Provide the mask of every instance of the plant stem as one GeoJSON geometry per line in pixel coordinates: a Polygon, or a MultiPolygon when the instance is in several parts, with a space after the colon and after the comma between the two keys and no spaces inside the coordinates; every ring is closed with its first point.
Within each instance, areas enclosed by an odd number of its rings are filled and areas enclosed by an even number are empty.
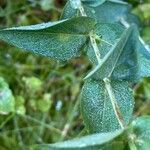
{"type": "Polygon", "coordinates": [[[110,81],[108,78],[104,78],[103,80],[105,84],[106,89],[110,98],[114,112],[118,121],[118,122],[122,129],[124,129],[125,125],[125,123],[122,115],[119,107],[116,100],[115,95],[111,86],[110,81]]]}
{"type": "Polygon", "coordinates": [[[58,129],[48,124],[42,122],[38,120],[33,117],[27,115],[23,115],[25,116],[21,116],[28,120],[30,120],[34,122],[43,126],[51,131],[52,131],[61,135],[61,131],[58,129]]]}
{"type": "Polygon", "coordinates": [[[4,122],[0,125],[0,129],[1,129],[13,118],[15,114],[13,113],[7,117],[5,121],[4,119],[4,122]]]}
{"type": "Polygon", "coordinates": [[[43,136],[45,127],[43,124],[44,124],[46,124],[46,120],[48,116],[48,113],[45,113],[41,121],[43,123],[42,125],[41,123],[41,126],[39,130],[39,134],[41,138],[43,136]]]}
{"type": "MultiPolygon", "coordinates": [[[[90,41],[94,51],[95,55],[97,59],[99,65],[101,62],[101,57],[98,46],[96,42],[95,36],[94,35],[92,31],[89,35],[90,37],[90,41]]],[[[79,9],[81,16],[87,16],[86,12],[85,12],[83,7],[84,6],[80,5],[79,9]]]]}
{"type": "Polygon", "coordinates": [[[23,150],[25,149],[24,146],[25,148],[23,141],[20,131],[18,130],[19,128],[18,124],[18,120],[17,116],[15,116],[14,121],[14,125],[16,130],[17,128],[17,133],[18,143],[19,147],[23,150]]]}
{"type": "Polygon", "coordinates": [[[129,143],[130,150],[137,150],[136,146],[134,142],[135,141],[133,141],[129,139],[128,143],[129,143]]]}
{"type": "Polygon", "coordinates": [[[68,133],[69,129],[72,127],[72,123],[74,119],[74,115],[78,108],[80,103],[80,95],[79,95],[74,105],[74,107],[70,113],[69,111],[69,117],[66,124],[65,125],[61,135],[62,135],[62,138],[60,139],[61,141],[64,140],[64,139],[68,133]]]}
{"type": "Polygon", "coordinates": [[[87,15],[85,11],[84,10],[83,6],[81,5],[79,8],[79,10],[81,14],[81,16],[83,16],[87,17],[87,15]]]}
{"type": "MultiPolygon", "coordinates": [[[[122,114],[116,100],[115,95],[113,91],[112,87],[110,83],[111,82],[108,78],[104,78],[103,80],[105,84],[106,89],[110,98],[113,109],[116,117],[121,128],[124,129],[125,127],[125,122],[123,118],[122,114]]],[[[90,37],[90,41],[94,51],[97,61],[98,61],[98,65],[102,63],[100,62],[102,61],[98,46],[96,42],[96,39],[92,31],[89,35],[90,37]]],[[[131,137],[129,136],[128,135],[129,139],[129,146],[131,150],[137,150],[136,146],[133,140],[129,138],[131,137]]],[[[87,16],[86,12],[85,12],[83,7],[81,4],[79,8],[78,8],[80,12],[81,16],[87,16]]],[[[98,66],[93,70],[92,69],[92,74],[97,71],[98,67],[98,66]]],[[[124,20],[122,22],[127,28],[128,26],[128,24],[125,24],[124,20]]],[[[87,75],[86,79],[87,78],[90,76],[91,72],[87,75]]]]}
{"type": "Polygon", "coordinates": [[[96,40],[92,32],[90,34],[90,40],[94,51],[97,59],[99,65],[101,62],[101,57],[98,46],[96,42],[96,40]]]}
{"type": "Polygon", "coordinates": [[[10,16],[12,7],[11,9],[12,5],[12,4],[11,0],[7,0],[7,5],[6,12],[7,10],[6,15],[7,26],[8,28],[11,24],[11,17],[10,16]]]}

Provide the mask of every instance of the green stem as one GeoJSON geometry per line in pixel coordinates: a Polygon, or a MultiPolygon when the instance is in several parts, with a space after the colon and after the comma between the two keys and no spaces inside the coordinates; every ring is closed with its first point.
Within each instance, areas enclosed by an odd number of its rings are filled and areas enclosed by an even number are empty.
{"type": "Polygon", "coordinates": [[[111,102],[114,112],[119,124],[120,125],[123,130],[125,126],[125,123],[122,115],[119,107],[116,100],[115,95],[111,86],[110,81],[108,78],[104,78],[103,80],[105,84],[106,89],[110,98],[111,102]]]}
{"type": "Polygon", "coordinates": [[[81,14],[81,16],[83,16],[87,17],[87,15],[85,11],[84,10],[83,6],[81,5],[79,8],[79,10],[81,14]]]}
{"type": "MultiPolygon", "coordinates": [[[[39,133],[40,137],[43,137],[45,127],[42,123],[41,126],[39,130],[39,133]]],[[[46,120],[48,116],[48,113],[45,113],[43,117],[41,122],[45,124],[46,124],[46,120]]]]}
{"type": "Polygon", "coordinates": [[[131,150],[137,150],[135,143],[131,140],[129,138],[129,143],[128,141],[130,149],[131,150]]]}
{"type": "Polygon", "coordinates": [[[61,140],[60,138],[61,141],[64,140],[64,139],[66,136],[68,132],[68,131],[72,125],[72,123],[74,119],[74,115],[77,110],[79,106],[80,100],[80,95],[79,95],[75,103],[74,107],[75,108],[71,110],[73,111],[69,112],[69,117],[67,123],[65,125],[61,135],[62,135],[61,140]]]}
{"type": "Polygon", "coordinates": [[[14,119],[14,123],[15,129],[16,129],[18,130],[17,133],[18,138],[17,136],[18,140],[18,144],[19,146],[22,150],[26,149],[23,147],[25,147],[23,141],[20,131],[18,129],[19,129],[18,123],[18,119],[16,115],[14,119]]]}
{"type": "Polygon", "coordinates": [[[12,10],[11,6],[12,8],[12,4],[11,0],[7,0],[7,9],[6,7],[7,11],[6,16],[7,26],[8,28],[11,24],[11,19],[10,14],[11,16],[11,8],[12,10]]]}
{"type": "Polygon", "coordinates": [[[99,65],[101,62],[101,57],[98,46],[96,42],[96,40],[92,32],[90,34],[90,38],[91,44],[93,48],[95,55],[97,59],[99,65]]]}
{"type": "MultiPolygon", "coordinates": [[[[106,89],[110,98],[113,109],[116,117],[121,128],[124,129],[125,127],[125,122],[123,118],[122,114],[116,100],[115,95],[113,91],[112,87],[110,83],[110,80],[108,78],[104,78],[103,80],[105,84],[106,89]]],[[[97,61],[98,61],[98,65],[100,65],[102,61],[98,46],[96,42],[96,39],[92,31],[89,35],[90,37],[90,41],[94,51],[97,61]]],[[[137,149],[133,140],[129,139],[129,146],[131,150],[137,150],[137,149]]],[[[79,9],[81,16],[87,16],[86,11],[85,13],[84,9],[82,5],[79,8],[79,9]]],[[[88,78],[91,74],[92,72],[92,74],[97,71],[98,67],[97,65],[96,68],[89,73],[85,78],[88,78]]],[[[127,26],[128,26],[128,24],[124,24],[127,26]]],[[[110,45],[113,45],[109,43],[107,43],[110,45]]]]}
{"type": "MultiPolygon", "coordinates": [[[[89,35],[90,37],[90,41],[92,46],[97,59],[99,65],[101,62],[101,55],[100,55],[98,46],[96,42],[96,40],[92,31],[89,35]]],[[[87,15],[82,5],[79,7],[79,9],[81,16],[87,16],[87,15]]]]}
{"type": "MultiPolygon", "coordinates": [[[[105,78],[104,80],[106,88],[108,92],[109,96],[110,97],[113,108],[114,111],[117,119],[122,129],[124,129],[124,124],[125,126],[124,120],[122,116],[121,112],[118,105],[113,91],[111,86],[110,81],[108,78],[105,78]]],[[[92,32],[90,34],[90,38],[91,44],[93,48],[95,54],[98,62],[98,65],[101,64],[102,61],[101,56],[99,52],[99,50],[98,46],[96,42],[96,40],[92,32]]],[[[81,14],[81,16],[87,16],[82,5],[79,8],[79,10],[81,14]]],[[[97,71],[97,66],[95,70],[94,68],[94,72],[93,69],[89,74],[91,74],[91,72],[93,73],[97,71]]]]}
{"type": "Polygon", "coordinates": [[[21,116],[28,120],[30,120],[45,127],[46,128],[56,133],[61,134],[61,131],[58,129],[48,124],[42,122],[30,116],[26,115],[23,115],[25,116],[21,116]]]}
{"type": "MultiPolygon", "coordinates": [[[[101,57],[98,46],[96,40],[95,36],[94,35],[92,31],[89,35],[91,44],[93,48],[96,58],[98,62],[98,66],[100,64],[102,60],[101,57]]],[[[81,16],[87,16],[87,15],[82,5],[81,4],[79,8],[78,8],[80,12],[81,16]]],[[[92,70],[92,72],[92,73],[96,71],[98,69],[94,70],[96,69],[92,70]]],[[[91,73],[91,72],[89,73],[90,75],[91,73]]]]}
{"type": "Polygon", "coordinates": [[[1,129],[13,118],[15,114],[13,113],[7,117],[5,121],[4,119],[4,122],[0,125],[0,129],[1,129]]]}

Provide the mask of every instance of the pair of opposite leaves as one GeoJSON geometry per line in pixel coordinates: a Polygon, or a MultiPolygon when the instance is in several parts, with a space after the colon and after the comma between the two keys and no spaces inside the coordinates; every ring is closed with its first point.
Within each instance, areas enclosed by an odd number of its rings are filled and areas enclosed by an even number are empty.
{"type": "MultiPolygon", "coordinates": [[[[125,65],[121,67],[123,69],[120,69],[120,65],[117,65],[117,72],[112,74],[115,78],[119,78],[123,79],[132,77],[131,80],[138,78],[150,75],[149,64],[148,60],[150,58],[150,54],[142,43],[139,39],[139,34],[138,32],[135,28],[134,31],[129,33],[129,37],[128,41],[132,41],[131,42],[127,42],[126,46],[125,46],[127,50],[124,51],[124,54],[122,54],[124,58],[124,63],[125,65]],[[139,53],[137,57],[135,50],[136,50],[140,51],[140,55],[139,53]],[[136,63],[136,59],[140,59],[140,63],[136,63]],[[129,62],[130,59],[133,62],[129,62]],[[145,59],[146,56],[148,59],[145,59]],[[125,55],[127,58],[124,57],[125,55]]],[[[82,5],[84,9],[87,16],[93,18],[99,22],[110,23],[118,22],[124,25],[131,25],[133,24],[137,26],[139,25],[138,18],[130,13],[131,9],[131,6],[124,2],[116,0],[106,0],[104,3],[95,7],[90,7],[90,6],[83,3],[82,5]]],[[[100,52],[103,58],[103,56],[111,49],[111,45],[115,45],[113,44],[116,43],[117,39],[119,39],[123,31],[122,27],[112,25],[101,25],[101,27],[96,26],[98,27],[95,31],[96,35],[102,36],[103,43],[100,43],[99,46],[100,52]],[[103,53],[104,50],[106,53],[103,53]],[[108,26],[110,27],[105,27],[108,26]],[[105,45],[104,43],[105,40],[105,45]]],[[[74,16],[80,16],[79,11],[78,9],[74,9],[71,5],[71,1],[68,1],[68,2],[65,7],[64,11],[62,15],[62,18],[70,18],[74,16]]],[[[97,60],[96,59],[95,55],[93,55],[93,50],[87,50],[89,58],[95,66],[98,63],[93,61],[97,60]]],[[[95,78],[98,79],[100,74],[99,72],[98,72],[95,78]]],[[[103,71],[102,80],[103,78],[106,71],[103,71]]],[[[93,0],[94,3],[97,0],[93,0]]],[[[108,71],[109,73],[109,69],[105,69],[108,71]]]]}
{"type": "Polygon", "coordinates": [[[89,58],[95,66],[97,65],[96,58],[90,43],[89,41],[89,34],[93,29],[97,35],[101,37],[102,36],[98,44],[99,49],[103,59],[102,63],[97,67],[97,71],[93,74],[93,78],[98,79],[102,79],[107,76],[111,73],[113,78],[120,79],[129,79],[136,75],[135,79],[139,76],[144,76],[148,74],[142,70],[142,72],[147,74],[140,74],[141,70],[138,69],[147,69],[149,71],[146,67],[144,68],[140,66],[144,64],[141,64],[137,61],[140,56],[146,53],[148,58],[150,54],[140,42],[138,38],[138,33],[134,27],[130,27],[129,29],[126,29],[122,26],[118,24],[96,23],[93,19],[86,17],[78,17],[74,18],[53,23],[49,23],[36,25],[32,26],[22,27],[0,30],[0,39],[1,39],[18,47],[41,54],[48,57],[54,58],[58,60],[63,61],[68,60],[78,55],[84,47],[87,51],[87,54],[89,58]],[[137,57],[137,53],[139,54],[137,57]]]}
{"type": "MultiPolygon", "coordinates": [[[[100,132],[106,132],[113,131],[119,128],[119,125],[113,111],[108,94],[105,88],[104,82],[102,81],[105,77],[109,77],[113,80],[111,84],[119,107],[126,124],[127,125],[132,117],[132,114],[134,106],[134,100],[132,91],[129,87],[129,83],[127,81],[135,82],[142,77],[150,76],[150,54],[141,40],[137,28],[138,24],[138,19],[134,15],[130,14],[131,7],[127,3],[113,0],[107,0],[103,4],[91,7],[82,2],[82,6],[87,16],[91,17],[100,22],[105,22],[97,25],[96,26],[95,32],[100,38],[98,45],[99,51],[103,59],[101,63],[97,65],[97,60],[92,48],[91,44],[87,44],[87,54],[92,63],[95,68],[95,70],[89,73],[85,78],[93,78],[86,81],[84,85],[82,90],[82,94],[81,105],[82,113],[86,127],[91,133],[100,132]],[[131,27],[125,30],[121,25],[115,24],[109,24],[117,22],[127,26],[131,25],[131,27]]],[[[68,1],[61,18],[70,18],[74,16],[80,16],[80,13],[78,9],[73,8],[71,1],[68,1]]]]}
{"type": "MultiPolygon", "coordinates": [[[[92,18],[82,17],[78,17],[57,23],[51,24],[51,23],[27,27],[21,27],[17,28],[7,29],[0,31],[0,38],[17,46],[23,48],[31,50],[38,50],[35,52],[41,53],[47,56],[62,60],[65,59],[69,59],[74,56],[77,55],[80,50],[86,43],[89,38],[89,32],[94,29],[94,28],[98,30],[96,31],[101,34],[106,41],[105,37],[109,38],[109,39],[113,38],[112,41],[118,40],[117,42],[107,54],[107,50],[111,47],[106,43],[101,42],[98,44],[104,48],[100,48],[101,51],[105,52],[107,59],[103,59],[106,61],[111,61],[112,57],[108,57],[109,55],[114,57],[115,60],[119,59],[113,54],[120,54],[118,51],[121,51],[123,46],[121,41],[127,40],[130,34],[125,34],[132,31],[132,28],[126,29],[124,31],[122,26],[115,24],[97,24],[98,28],[95,28],[95,23],[92,18]],[[117,34],[118,30],[120,33],[120,35],[117,34]],[[117,29],[121,27],[121,31],[117,29]],[[108,29],[109,33],[105,33],[108,29]],[[115,45],[119,45],[119,49],[117,46],[115,45]],[[108,46],[106,49],[106,44],[108,46]],[[121,45],[121,50],[120,48],[121,45]]],[[[92,109],[90,106],[92,102],[92,94],[90,95],[91,92],[87,92],[83,97],[82,103],[84,106],[83,114],[85,122],[88,125],[91,132],[96,132],[102,128],[101,120],[103,120],[103,124],[108,124],[108,117],[115,123],[117,121],[112,110],[111,111],[103,110],[104,107],[105,109],[111,108],[109,101],[107,105],[105,104],[106,107],[101,106],[97,109],[94,109],[96,111],[102,107],[102,114],[99,113],[99,117],[98,120],[92,121],[93,123],[90,128],[89,120],[91,115],[96,119],[98,117],[94,117],[97,113],[89,109],[92,109]],[[106,112],[107,120],[101,119],[100,115],[103,116],[103,111],[106,112]],[[90,113],[93,112],[93,114],[90,113]]],[[[94,90],[98,94],[96,99],[94,100],[96,105],[100,102],[104,103],[103,98],[104,100],[105,94],[101,95],[99,91],[100,90],[105,93],[104,89],[104,85],[99,86],[99,82],[90,81],[85,83],[82,93],[86,93],[91,85],[90,91],[94,90]]],[[[132,101],[130,102],[131,98],[132,100],[131,93],[126,90],[123,92],[129,95],[128,99],[123,103],[122,98],[120,101],[120,96],[118,96],[118,101],[128,123],[131,116],[133,107],[132,101]],[[132,105],[132,106],[129,112],[127,109],[129,105],[132,105]]],[[[115,81],[114,85],[116,90],[120,87],[121,91],[122,90],[127,87],[127,83],[118,82],[117,84],[115,81]]],[[[106,128],[101,131],[107,131],[114,130],[119,127],[117,122],[113,129],[110,126],[106,128]]],[[[91,59],[96,56],[93,52],[89,57],[91,59]]],[[[112,69],[112,67],[108,68],[108,65],[107,69],[112,69]]],[[[116,62],[113,62],[115,67],[116,62]]]]}
{"type": "MultiPolygon", "coordinates": [[[[91,44],[88,44],[86,48],[88,56],[92,63],[95,68],[95,70],[89,73],[85,78],[93,78],[86,81],[83,87],[82,92],[81,107],[84,120],[87,129],[92,133],[113,131],[119,128],[119,125],[113,111],[108,94],[105,88],[104,82],[102,81],[105,77],[109,77],[113,80],[111,84],[119,107],[126,124],[128,124],[132,116],[134,105],[134,100],[132,91],[129,87],[129,83],[127,81],[130,81],[134,82],[141,78],[141,77],[150,76],[150,54],[140,40],[138,31],[136,26],[140,25],[139,24],[138,19],[130,13],[131,6],[124,2],[112,0],[108,0],[103,3],[96,5],[92,7],[83,2],[82,5],[87,16],[93,18],[99,22],[105,22],[100,24],[97,24],[95,28],[95,33],[101,38],[98,44],[99,52],[103,59],[99,66],[91,44]],[[125,30],[121,25],[115,24],[106,24],[109,23],[113,23],[118,22],[124,25],[135,25],[125,30]],[[126,81],[117,81],[118,80],[128,80],[126,81]]],[[[70,0],[66,5],[63,13],[61,18],[70,18],[74,16],[80,16],[79,10],[73,7],[70,0]]]]}
{"type": "MultiPolygon", "coordinates": [[[[76,18],[69,20],[65,20],[53,23],[42,24],[33,26],[8,29],[0,31],[0,38],[21,48],[29,50],[45,56],[53,58],[62,61],[68,60],[76,56],[78,56],[82,49],[85,47],[89,32],[94,29],[96,34],[102,37],[102,41],[98,44],[102,58],[106,54],[117,41],[120,37],[123,31],[123,27],[118,25],[112,24],[104,24],[102,23],[95,26],[95,22],[89,18],[84,18],[83,20],[80,18],[76,18]]],[[[83,4],[83,5],[88,16],[100,22],[118,22],[122,17],[129,16],[130,6],[123,2],[109,0],[104,3],[95,7],[89,7],[83,4]]],[[[126,51],[125,49],[126,56],[128,56],[127,60],[123,60],[125,65],[121,67],[125,71],[119,70],[121,66],[116,64],[117,72],[111,73],[114,77],[123,79],[128,78],[134,74],[136,74],[135,71],[138,68],[142,68],[147,65],[140,64],[137,68],[135,49],[139,46],[138,50],[147,55],[150,55],[146,50],[144,46],[140,42],[136,42],[135,38],[138,38],[138,33],[134,33],[128,32],[129,41],[133,41],[129,43],[128,49],[132,49],[132,52],[126,51]],[[129,62],[130,59],[133,62],[129,62]],[[125,72],[122,75],[121,72],[125,72]],[[132,54],[132,56],[129,55],[132,54]]],[[[77,15],[77,10],[73,9],[69,0],[62,15],[62,18],[69,18],[77,15]]],[[[97,59],[96,58],[91,47],[92,46],[88,46],[87,51],[88,56],[94,65],[97,64],[93,61],[97,59]]],[[[99,72],[93,77],[97,79],[99,78],[103,78],[106,71],[109,73],[110,69],[104,69],[102,77],[99,77],[99,72]]],[[[145,74],[140,76],[147,75],[147,72],[143,71],[140,71],[145,74]]],[[[103,68],[108,68],[103,65],[103,68]]],[[[95,0],[93,0],[93,2],[98,2],[95,0]]],[[[122,54],[124,50],[120,52],[122,54]]]]}

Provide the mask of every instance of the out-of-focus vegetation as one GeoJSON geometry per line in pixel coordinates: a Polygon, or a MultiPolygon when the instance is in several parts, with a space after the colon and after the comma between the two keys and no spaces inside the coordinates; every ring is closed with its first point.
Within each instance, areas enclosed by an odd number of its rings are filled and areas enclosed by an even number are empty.
{"type": "MultiPolygon", "coordinates": [[[[11,101],[12,105],[6,106],[11,112],[4,110],[0,114],[0,150],[18,149],[29,149],[30,145],[38,143],[50,143],[67,139],[77,136],[80,136],[79,132],[84,128],[82,118],[79,109],[79,98],[80,100],[79,92],[83,83],[82,79],[85,75],[87,71],[91,66],[90,65],[85,57],[75,59],[66,64],[60,65],[59,62],[53,61],[46,58],[37,56],[33,54],[21,51],[14,47],[10,46],[3,42],[0,42],[0,77],[4,84],[0,85],[0,97],[3,90],[7,90],[10,92],[8,96],[8,101],[11,101]]],[[[62,10],[66,1],[64,0],[0,0],[0,28],[23,25],[35,24],[43,22],[58,20],[62,10]]],[[[150,44],[150,0],[128,0],[133,6],[132,12],[137,15],[138,15],[141,21],[141,34],[147,44],[150,44]]],[[[140,80],[140,83],[134,86],[136,102],[135,113],[135,117],[144,114],[150,114],[150,78],[140,80]]]]}

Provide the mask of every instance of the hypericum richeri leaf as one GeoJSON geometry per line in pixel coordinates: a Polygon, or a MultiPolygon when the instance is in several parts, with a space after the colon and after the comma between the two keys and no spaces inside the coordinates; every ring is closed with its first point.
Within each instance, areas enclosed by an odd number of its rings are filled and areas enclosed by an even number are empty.
{"type": "Polygon", "coordinates": [[[88,33],[93,29],[95,25],[95,21],[93,19],[86,17],[80,17],[76,18],[50,23],[47,23],[29,26],[13,28],[3,29],[5,30],[0,30],[0,39],[5,41],[18,47],[44,56],[50,57],[57,60],[64,61],[68,60],[74,57],[79,55],[80,51],[83,47],[88,37],[88,33]]]}
{"type": "Polygon", "coordinates": [[[80,138],[67,141],[63,142],[61,142],[53,144],[43,144],[38,146],[40,150],[98,150],[100,149],[109,150],[111,146],[112,149],[111,150],[123,150],[123,145],[118,142],[118,144],[115,140],[116,138],[123,133],[123,130],[117,130],[119,131],[104,133],[94,134],[85,136],[80,138]],[[116,149],[117,146],[119,146],[119,149],[116,149]],[[116,148],[114,149],[113,149],[113,145],[116,148]]]}
{"type": "MultiPolygon", "coordinates": [[[[85,83],[82,90],[81,97],[81,106],[82,116],[83,116],[86,127],[90,133],[107,132],[114,131],[120,128],[120,126],[115,115],[111,102],[110,98],[106,89],[103,81],[99,81],[91,79],[88,79],[85,83]]],[[[126,125],[129,123],[132,116],[134,106],[134,102],[133,93],[129,86],[128,82],[124,81],[112,81],[111,84],[118,105],[121,113],[126,125]]]]}

